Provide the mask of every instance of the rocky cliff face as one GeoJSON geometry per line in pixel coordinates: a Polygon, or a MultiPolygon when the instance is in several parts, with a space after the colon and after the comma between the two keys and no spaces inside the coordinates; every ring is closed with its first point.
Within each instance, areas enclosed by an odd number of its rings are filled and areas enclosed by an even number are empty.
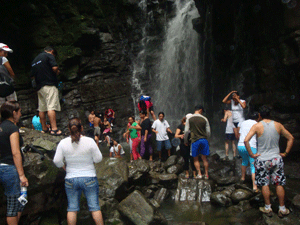
{"type": "MultiPolygon", "coordinates": [[[[222,99],[232,90],[238,90],[243,98],[247,101],[248,109],[256,110],[263,104],[271,105],[274,110],[273,115],[274,119],[282,123],[295,137],[294,151],[299,150],[299,126],[300,122],[299,79],[300,74],[299,67],[299,27],[300,23],[299,16],[299,2],[296,6],[289,4],[284,4],[280,1],[275,2],[265,1],[224,1],[194,0],[201,16],[202,17],[194,21],[194,27],[201,36],[203,54],[202,59],[203,70],[206,75],[206,104],[209,109],[208,116],[216,123],[221,114],[216,115],[215,111],[220,112],[222,99]]],[[[215,131],[221,133],[224,129],[216,128],[215,131]]]]}
{"type": "MultiPolygon", "coordinates": [[[[158,86],[156,73],[166,29],[167,23],[174,15],[175,0],[156,0],[74,1],[43,1],[27,0],[21,1],[13,0],[2,4],[1,11],[1,42],[8,44],[15,52],[9,55],[9,59],[18,77],[17,84],[18,96],[22,106],[24,123],[29,124],[37,106],[36,92],[30,87],[30,64],[34,57],[47,45],[55,45],[59,53],[57,60],[62,71],[59,79],[64,83],[61,92],[62,112],[58,114],[59,128],[65,128],[68,117],[78,116],[87,123],[88,110],[94,109],[103,111],[107,106],[116,110],[116,133],[120,134],[128,116],[135,113],[133,100],[142,93],[153,94],[158,86]]],[[[222,137],[224,130],[219,121],[222,109],[222,99],[231,90],[236,89],[247,102],[249,109],[256,109],[263,104],[270,104],[274,109],[274,119],[282,122],[296,138],[294,150],[298,149],[300,143],[299,120],[300,122],[299,101],[299,5],[288,5],[280,2],[258,1],[227,1],[194,0],[201,17],[193,20],[193,25],[199,34],[200,47],[199,51],[201,70],[202,82],[201,87],[205,92],[203,98],[212,127],[214,137],[222,137]]],[[[224,142],[217,138],[210,143],[217,144],[224,142]]]]}

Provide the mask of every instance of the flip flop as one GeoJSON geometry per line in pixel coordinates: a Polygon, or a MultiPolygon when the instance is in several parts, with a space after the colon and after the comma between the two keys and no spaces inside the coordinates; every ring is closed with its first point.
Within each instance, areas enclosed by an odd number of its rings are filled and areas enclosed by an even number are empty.
{"type": "Polygon", "coordinates": [[[59,130],[51,130],[50,133],[50,135],[57,136],[63,135],[61,134],[63,133],[59,130]],[[61,133],[58,133],[59,132],[61,133]]]}
{"type": "Polygon", "coordinates": [[[49,129],[45,130],[43,130],[40,132],[44,134],[49,133],[49,129]]]}

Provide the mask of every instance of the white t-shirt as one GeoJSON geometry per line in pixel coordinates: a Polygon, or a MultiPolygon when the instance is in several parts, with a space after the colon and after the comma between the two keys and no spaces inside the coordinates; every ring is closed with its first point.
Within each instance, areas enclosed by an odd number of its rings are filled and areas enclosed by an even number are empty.
{"type": "MultiPolygon", "coordinates": [[[[239,134],[240,132],[240,137],[239,139],[238,146],[245,146],[244,144],[244,140],[247,135],[252,127],[253,125],[257,123],[255,120],[249,119],[247,120],[242,122],[238,124],[238,127],[240,127],[239,134]]],[[[257,142],[256,135],[255,135],[249,140],[250,147],[257,148],[257,142]]]]}
{"type": "Polygon", "coordinates": [[[119,144],[116,146],[113,145],[110,149],[110,152],[113,153],[113,157],[114,155],[114,153],[117,152],[118,154],[119,148],[117,147],[121,146],[120,152],[120,156],[121,155],[125,154],[125,151],[124,151],[122,146],[119,144]]]}
{"type": "Polygon", "coordinates": [[[158,118],[157,121],[156,119],[152,125],[152,128],[156,130],[157,132],[158,130],[158,134],[156,134],[156,140],[159,141],[164,141],[169,139],[168,135],[167,134],[167,128],[169,128],[170,127],[167,121],[166,120],[160,121],[158,118]]]}
{"type": "Polygon", "coordinates": [[[102,159],[102,155],[97,145],[93,139],[88,137],[82,136],[78,144],[71,141],[71,137],[67,137],[59,142],[53,161],[57,167],[63,167],[64,163],[64,159],[66,162],[66,175],[65,179],[77,177],[96,177],[96,173],[94,163],[99,163],[102,159]]]}
{"type": "Polygon", "coordinates": [[[8,63],[8,59],[6,57],[2,57],[2,65],[4,65],[7,61],[8,63]]]}
{"type": "MultiPolygon", "coordinates": [[[[239,102],[236,106],[234,100],[231,100],[231,107],[233,123],[243,122],[245,119],[243,114],[243,110],[244,110],[240,104],[239,102]]],[[[242,103],[246,101],[244,100],[240,100],[242,103]]]]}

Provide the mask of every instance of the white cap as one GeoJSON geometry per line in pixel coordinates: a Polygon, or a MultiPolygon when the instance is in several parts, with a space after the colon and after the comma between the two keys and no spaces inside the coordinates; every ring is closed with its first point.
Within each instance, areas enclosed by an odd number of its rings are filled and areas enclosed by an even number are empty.
{"type": "Polygon", "coordinates": [[[194,114],[189,113],[185,116],[186,118],[187,119],[193,115],[194,114]]]}
{"type": "Polygon", "coordinates": [[[0,43],[0,49],[8,52],[13,53],[13,50],[9,48],[6,44],[2,43],[0,43]]]}

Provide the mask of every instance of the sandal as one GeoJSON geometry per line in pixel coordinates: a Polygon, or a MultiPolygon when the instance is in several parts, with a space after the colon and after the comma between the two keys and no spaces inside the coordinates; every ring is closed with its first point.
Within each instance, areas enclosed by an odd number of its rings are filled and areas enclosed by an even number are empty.
{"type": "Polygon", "coordinates": [[[189,179],[189,175],[187,173],[185,176],[186,179],[189,179]]]}
{"type": "Polygon", "coordinates": [[[199,175],[199,174],[194,178],[197,179],[202,179],[202,175],[199,175]]]}
{"type": "Polygon", "coordinates": [[[63,133],[59,130],[51,130],[50,133],[50,135],[57,136],[63,135],[61,134],[63,133]]]}
{"type": "Polygon", "coordinates": [[[40,132],[44,134],[49,133],[49,129],[45,130],[43,130],[40,132]]]}
{"type": "Polygon", "coordinates": [[[260,193],[261,192],[260,189],[253,189],[253,192],[256,193],[260,193]]]}

